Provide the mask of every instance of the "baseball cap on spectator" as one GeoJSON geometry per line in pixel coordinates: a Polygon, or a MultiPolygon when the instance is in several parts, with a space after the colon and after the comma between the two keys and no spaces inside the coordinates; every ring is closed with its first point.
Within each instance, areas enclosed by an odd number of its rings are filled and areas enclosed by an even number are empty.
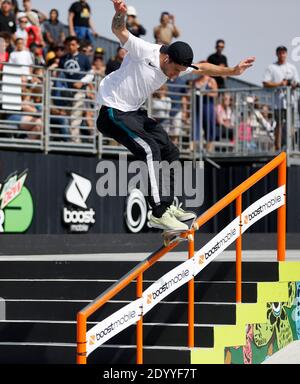
{"type": "Polygon", "coordinates": [[[194,57],[193,51],[191,47],[187,43],[180,41],[176,41],[178,42],[173,43],[170,45],[163,45],[160,50],[161,53],[167,54],[174,63],[187,67],[190,67],[198,70],[198,67],[192,65],[194,57]]]}
{"type": "Polygon", "coordinates": [[[136,9],[132,6],[127,6],[127,14],[128,16],[132,16],[136,17],[137,15],[136,9]]]}
{"type": "Polygon", "coordinates": [[[285,52],[289,51],[287,49],[287,47],[283,46],[278,46],[276,50],[276,54],[277,54],[281,51],[285,51],[285,52]]]}
{"type": "Polygon", "coordinates": [[[100,47],[97,47],[95,50],[95,55],[103,55],[105,52],[104,48],[100,47]]]}
{"type": "Polygon", "coordinates": [[[49,51],[47,54],[45,60],[47,65],[49,61],[54,59],[55,57],[56,59],[56,55],[54,51],[49,51]]]}

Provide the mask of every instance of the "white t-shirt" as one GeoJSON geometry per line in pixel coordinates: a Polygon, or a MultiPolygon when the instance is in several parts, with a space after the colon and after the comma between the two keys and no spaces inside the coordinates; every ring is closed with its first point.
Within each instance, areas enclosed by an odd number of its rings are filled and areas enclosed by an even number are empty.
{"type": "MultiPolygon", "coordinates": [[[[136,37],[130,33],[127,41],[123,46],[128,52],[123,61],[121,67],[104,78],[100,83],[97,98],[98,104],[110,107],[126,112],[138,110],[152,93],[161,87],[168,79],[160,67],[160,51],[161,45],[153,44],[136,37]]],[[[182,73],[189,73],[190,69],[182,73]]]]}
{"type": "Polygon", "coordinates": [[[264,77],[264,82],[273,82],[278,83],[285,79],[294,81],[299,82],[299,77],[298,72],[296,68],[293,64],[287,63],[280,65],[278,63],[274,63],[269,66],[266,70],[264,77]]]}
{"type": "Polygon", "coordinates": [[[22,50],[24,51],[15,51],[10,54],[9,63],[21,65],[33,65],[33,60],[32,56],[30,52],[26,50],[22,50]]]}
{"type": "MultiPolygon", "coordinates": [[[[263,81],[266,82],[272,82],[279,83],[285,79],[288,80],[294,81],[298,83],[299,81],[299,75],[297,70],[294,65],[287,62],[287,63],[280,65],[277,63],[272,64],[266,69],[263,81]]],[[[286,109],[287,107],[286,93],[283,89],[275,93],[275,103],[274,107],[277,109],[286,109]]]]}

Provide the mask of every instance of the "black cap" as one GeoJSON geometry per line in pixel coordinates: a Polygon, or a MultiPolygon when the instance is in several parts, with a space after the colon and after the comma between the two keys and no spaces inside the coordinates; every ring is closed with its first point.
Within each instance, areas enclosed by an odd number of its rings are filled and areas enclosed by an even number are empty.
{"type": "Polygon", "coordinates": [[[161,47],[160,52],[163,53],[168,54],[171,60],[175,63],[183,66],[190,67],[191,67],[198,70],[198,67],[192,65],[194,56],[192,48],[187,43],[180,41],[178,41],[170,45],[165,45],[161,47]]]}
{"type": "Polygon", "coordinates": [[[286,46],[278,46],[276,50],[276,54],[277,54],[281,51],[283,51],[287,52],[288,50],[286,46]]]}

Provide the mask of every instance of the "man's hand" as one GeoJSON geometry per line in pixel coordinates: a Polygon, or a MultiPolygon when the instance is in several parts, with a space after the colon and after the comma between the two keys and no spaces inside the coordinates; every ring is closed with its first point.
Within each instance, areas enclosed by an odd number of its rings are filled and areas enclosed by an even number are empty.
{"type": "Polygon", "coordinates": [[[124,1],[122,0],[110,0],[113,2],[116,13],[121,14],[122,14],[126,15],[127,13],[127,7],[124,1]]]}
{"type": "Polygon", "coordinates": [[[243,73],[249,68],[253,66],[253,64],[255,61],[255,57],[250,57],[242,61],[236,66],[234,68],[232,75],[235,76],[241,75],[243,73]]]}

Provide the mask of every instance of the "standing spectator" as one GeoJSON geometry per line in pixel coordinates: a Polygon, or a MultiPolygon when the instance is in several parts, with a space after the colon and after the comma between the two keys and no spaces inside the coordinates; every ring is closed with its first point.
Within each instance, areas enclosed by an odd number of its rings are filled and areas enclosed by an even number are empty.
{"type": "Polygon", "coordinates": [[[81,0],[73,3],[69,9],[69,27],[70,35],[76,36],[81,40],[86,40],[94,44],[94,36],[97,36],[97,33],[93,25],[91,18],[91,10],[89,5],[85,0],[81,0]]]}
{"type": "Polygon", "coordinates": [[[12,4],[11,0],[4,0],[1,5],[0,16],[0,32],[7,32],[11,34],[12,35],[14,35],[16,31],[16,18],[12,11],[12,4]]]}
{"type": "Polygon", "coordinates": [[[85,41],[82,41],[80,48],[80,52],[86,56],[89,60],[91,65],[92,65],[94,53],[94,49],[92,44],[88,41],[84,40],[85,41]]]}
{"type": "Polygon", "coordinates": [[[19,7],[18,2],[17,0],[13,0],[11,1],[12,3],[12,11],[14,15],[17,15],[19,11],[19,7]]]}
{"type": "MultiPolygon", "coordinates": [[[[270,65],[266,70],[263,82],[264,87],[271,88],[291,86],[293,91],[296,88],[299,82],[299,75],[295,66],[287,62],[288,52],[286,46],[279,46],[276,50],[277,60],[275,63],[270,65]]],[[[286,134],[287,104],[286,89],[278,89],[275,95],[275,103],[274,110],[276,123],[275,134],[275,150],[280,150],[282,146],[286,146],[286,134]]]]}
{"type": "Polygon", "coordinates": [[[172,105],[171,98],[167,96],[168,90],[168,88],[166,84],[163,84],[160,89],[156,91],[153,95],[152,102],[152,110],[153,116],[152,116],[157,122],[161,124],[167,133],[169,133],[170,129],[170,119],[171,103],[172,105]]]}
{"type": "Polygon", "coordinates": [[[132,6],[128,6],[127,9],[127,19],[126,24],[127,28],[134,36],[139,37],[146,34],[146,30],[139,22],[137,18],[137,16],[136,9],[132,6]]]}
{"type": "Polygon", "coordinates": [[[176,27],[175,22],[175,17],[168,12],[163,12],[161,15],[160,21],[160,25],[154,28],[154,37],[157,44],[169,45],[172,41],[173,38],[177,38],[180,36],[180,32],[178,28],[176,27]]]}
{"type": "MultiPolygon", "coordinates": [[[[219,39],[216,43],[216,52],[208,57],[207,62],[215,65],[219,65],[224,67],[228,67],[228,64],[227,57],[222,53],[225,47],[225,42],[223,39],[219,39]]],[[[225,77],[215,77],[216,82],[217,80],[218,88],[221,89],[226,88],[225,83],[225,77]]]]}
{"type": "Polygon", "coordinates": [[[19,12],[18,15],[18,21],[17,30],[15,36],[16,39],[21,38],[23,38],[25,42],[25,46],[27,43],[28,35],[27,30],[27,26],[28,20],[25,13],[23,12],[19,12]]]}
{"type": "Polygon", "coordinates": [[[49,20],[48,20],[43,23],[44,29],[45,40],[46,42],[50,47],[50,49],[53,49],[55,45],[56,46],[63,44],[64,40],[65,40],[64,25],[59,21],[58,16],[59,18],[59,13],[57,9],[52,9],[50,12],[49,16],[49,20]]]}
{"type": "Polygon", "coordinates": [[[234,134],[235,122],[236,120],[235,115],[232,109],[232,99],[230,93],[221,93],[221,102],[217,105],[216,109],[216,113],[217,127],[219,131],[219,138],[221,139],[233,140],[234,134]]]}
{"type": "Polygon", "coordinates": [[[92,69],[89,60],[86,56],[79,52],[79,47],[80,47],[78,38],[74,36],[69,36],[66,40],[66,44],[68,52],[66,55],[61,58],[59,66],[61,68],[68,71],[64,73],[64,77],[68,80],[72,80],[72,82],[68,81],[67,84],[68,88],[73,90],[69,94],[68,98],[73,98],[74,100],[71,113],[71,129],[72,141],[76,143],[80,143],[79,130],[82,119],[84,107],[86,84],[92,80],[94,75],[85,75],[80,72],[88,72],[92,69]]]}
{"type": "Polygon", "coordinates": [[[40,11],[36,9],[33,9],[32,6],[31,0],[23,0],[23,5],[24,9],[23,12],[25,12],[30,24],[27,26],[31,25],[40,27],[40,23],[43,23],[47,18],[45,14],[40,11]]]}
{"type": "Polygon", "coordinates": [[[126,50],[124,48],[120,47],[119,46],[116,52],[116,56],[108,60],[106,67],[106,71],[105,74],[107,75],[115,71],[120,68],[121,65],[126,54],[126,50]]]}

